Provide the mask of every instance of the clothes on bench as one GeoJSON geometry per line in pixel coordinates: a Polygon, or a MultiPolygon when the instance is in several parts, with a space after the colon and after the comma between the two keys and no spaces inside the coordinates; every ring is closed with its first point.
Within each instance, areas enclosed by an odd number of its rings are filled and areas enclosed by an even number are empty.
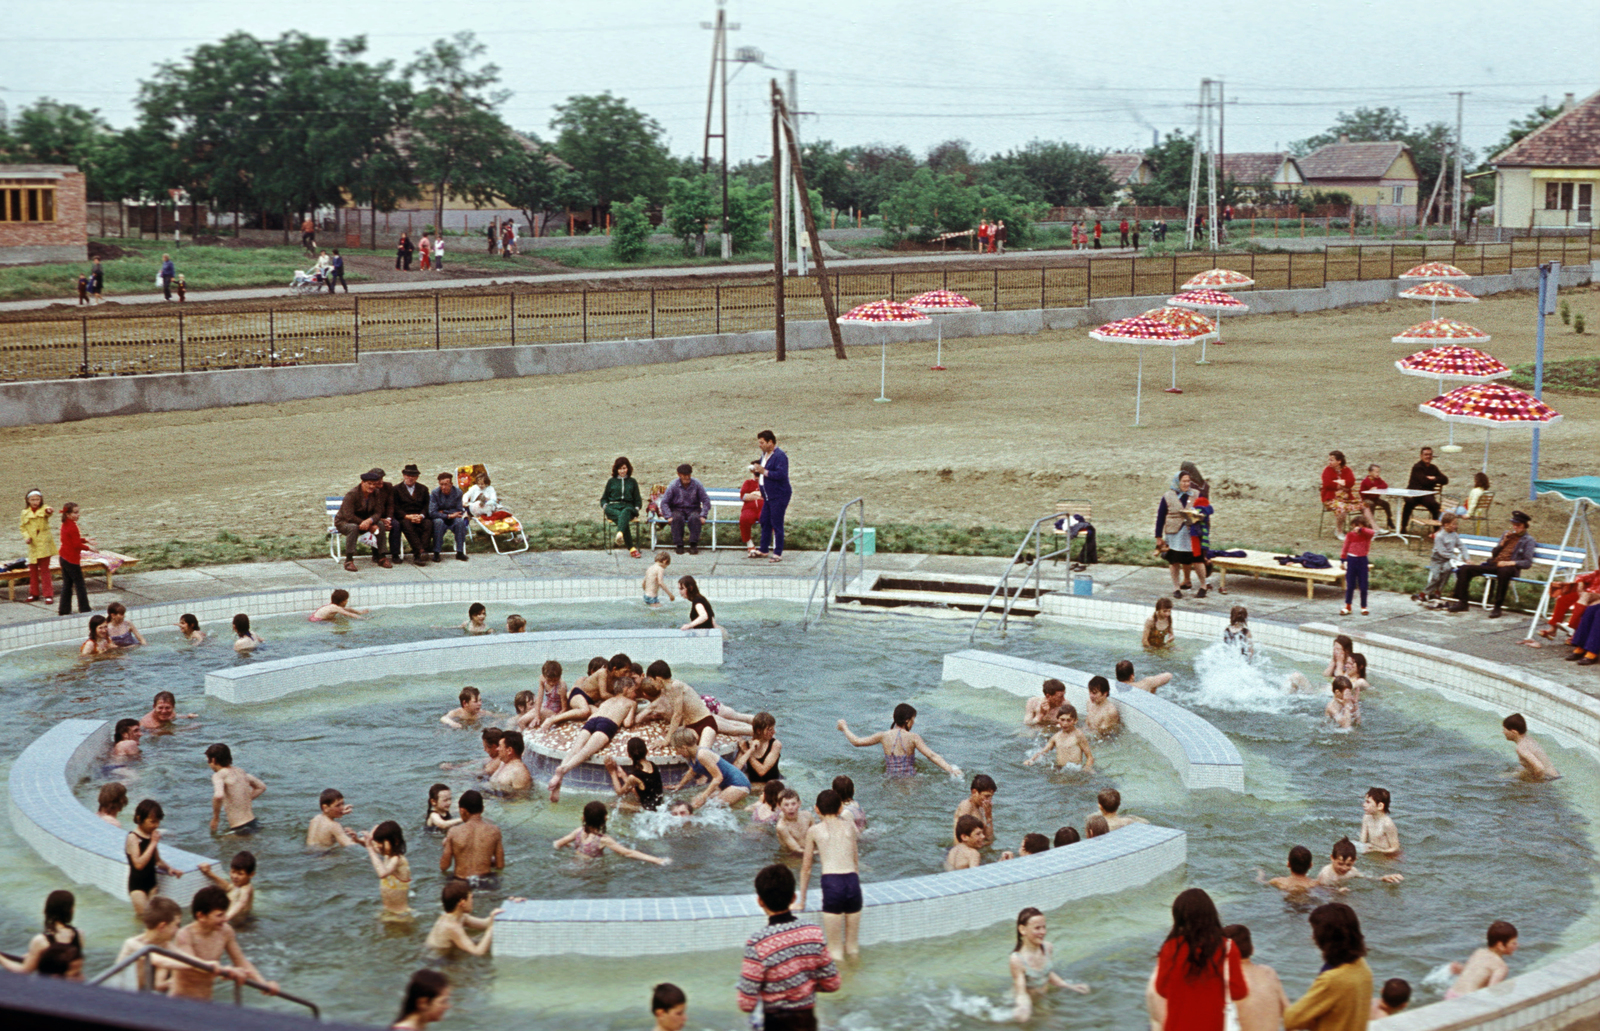
{"type": "Polygon", "coordinates": [[[1071,541],[1080,534],[1085,535],[1085,543],[1078,561],[1085,565],[1095,564],[1097,560],[1096,530],[1092,523],[1079,514],[1074,513],[1056,520],[1055,528],[1057,533],[1066,538],[1068,550],[1068,559],[1072,558],[1070,553],[1071,541]]]}
{"type": "Polygon", "coordinates": [[[1316,553],[1306,552],[1299,555],[1287,556],[1276,556],[1275,560],[1280,565],[1298,565],[1308,569],[1332,569],[1332,564],[1327,556],[1316,553]]]}

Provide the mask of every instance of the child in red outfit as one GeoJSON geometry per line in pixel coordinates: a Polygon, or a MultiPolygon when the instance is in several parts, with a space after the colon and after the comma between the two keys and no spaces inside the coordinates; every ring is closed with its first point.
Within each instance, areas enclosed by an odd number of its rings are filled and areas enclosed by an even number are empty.
{"type": "Polygon", "coordinates": [[[1386,515],[1389,530],[1394,530],[1393,511],[1387,499],[1380,495],[1372,492],[1389,488],[1388,484],[1381,476],[1380,466],[1373,464],[1368,467],[1367,475],[1361,480],[1359,487],[1360,498],[1369,516],[1375,519],[1377,510],[1382,510],[1386,515]]]}
{"type": "Polygon", "coordinates": [[[741,540],[753,554],[756,549],[750,548],[753,527],[758,523],[763,503],[758,480],[751,478],[742,483],[739,493],[743,504],[740,515],[739,528],[741,540]]]}
{"type": "Polygon", "coordinates": [[[1348,615],[1351,611],[1351,602],[1355,592],[1359,587],[1362,615],[1368,615],[1368,593],[1369,549],[1375,534],[1371,517],[1363,511],[1350,518],[1350,528],[1345,538],[1341,554],[1341,564],[1345,570],[1345,603],[1340,615],[1348,615]]]}

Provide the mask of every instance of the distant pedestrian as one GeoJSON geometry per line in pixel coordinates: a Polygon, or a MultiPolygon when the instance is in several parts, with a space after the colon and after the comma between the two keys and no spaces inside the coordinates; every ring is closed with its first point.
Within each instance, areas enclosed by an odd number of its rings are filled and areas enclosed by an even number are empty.
{"type": "Polygon", "coordinates": [[[987,241],[988,225],[986,220],[980,220],[976,230],[976,237],[975,235],[977,253],[986,253],[987,241]]]}
{"type": "Polygon", "coordinates": [[[1133,248],[1137,249],[1140,248],[1141,223],[1137,218],[1132,222],[1131,235],[1133,248]]]}
{"type": "Polygon", "coordinates": [[[395,268],[399,270],[410,271],[414,250],[414,246],[406,233],[402,232],[397,244],[395,268]]]}
{"type": "Polygon", "coordinates": [[[442,272],[444,263],[445,245],[442,232],[435,237],[434,246],[434,270],[438,272],[442,272]]]}
{"type": "Polygon", "coordinates": [[[314,250],[316,245],[315,234],[315,225],[312,219],[308,216],[303,222],[301,227],[302,237],[302,246],[308,253],[314,250]]]}
{"type": "Polygon", "coordinates": [[[185,278],[181,273],[175,277],[174,287],[177,292],[180,303],[186,301],[186,285],[185,278]]]}
{"type": "Polygon", "coordinates": [[[1102,249],[1102,243],[1103,227],[1100,220],[1096,220],[1093,229],[1093,249],[1102,249]]]}
{"type": "Polygon", "coordinates": [[[338,249],[333,249],[327,281],[328,292],[332,295],[335,291],[334,287],[336,282],[343,286],[345,292],[349,293],[344,271],[344,260],[338,249]]]}
{"type": "Polygon", "coordinates": [[[507,236],[509,241],[508,254],[519,254],[517,225],[514,220],[509,220],[507,228],[507,236]]]}
{"type": "Polygon", "coordinates": [[[995,231],[995,236],[997,244],[998,253],[1003,254],[1007,240],[1007,228],[1003,220],[997,220],[995,231]]]}
{"type": "Polygon", "coordinates": [[[427,271],[431,269],[432,257],[432,242],[429,233],[425,232],[418,242],[419,256],[419,271],[427,271]]]}
{"type": "Polygon", "coordinates": [[[103,300],[103,271],[100,259],[96,257],[92,263],[89,279],[90,302],[96,304],[103,300]]]}
{"type": "Polygon", "coordinates": [[[80,274],[77,281],[78,301],[78,305],[86,305],[90,303],[89,296],[89,277],[85,274],[80,274]]]}
{"type": "Polygon", "coordinates": [[[500,242],[501,235],[499,221],[493,218],[486,228],[487,249],[489,254],[494,254],[500,242]]]}
{"type": "Polygon", "coordinates": [[[172,283],[176,273],[175,266],[169,255],[164,253],[162,257],[162,264],[160,268],[159,277],[163,289],[164,299],[168,301],[172,300],[172,283]]]}
{"type": "Polygon", "coordinates": [[[1127,219],[1123,218],[1119,224],[1120,239],[1119,246],[1125,248],[1130,247],[1130,226],[1127,219]]]}

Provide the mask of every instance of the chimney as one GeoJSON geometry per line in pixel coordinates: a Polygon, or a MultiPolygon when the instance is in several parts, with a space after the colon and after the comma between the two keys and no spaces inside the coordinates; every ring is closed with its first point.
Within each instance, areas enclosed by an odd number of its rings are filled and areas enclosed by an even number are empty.
{"type": "Polygon", "coordinates": [[[1564,94],[1562,106],[1564,112],[1572,111],[1575,107],[1575,94],[1571,92],[1564,94]]]}
{"type": "Polygon", "coordinates": [[[1350,141],[1348,134],[1345,133],[1341,133],[1338,142],[1341,144],[1348,144],[1350,141]]]}

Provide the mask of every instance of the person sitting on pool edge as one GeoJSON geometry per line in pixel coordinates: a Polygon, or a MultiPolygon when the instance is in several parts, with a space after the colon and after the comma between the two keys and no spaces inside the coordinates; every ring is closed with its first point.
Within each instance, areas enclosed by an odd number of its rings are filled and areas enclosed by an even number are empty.
{"type": "Polygon", "coordinates": [[[638,686],[636,680],[622,680],[623,687],[621,693],[605,699],[583,725],[568,754],[552,775],[549,782],[550,801],[553,805],[559,801],[560,787],[567,773],[608,747],[621,729],[634,726],[638,686]]]}

